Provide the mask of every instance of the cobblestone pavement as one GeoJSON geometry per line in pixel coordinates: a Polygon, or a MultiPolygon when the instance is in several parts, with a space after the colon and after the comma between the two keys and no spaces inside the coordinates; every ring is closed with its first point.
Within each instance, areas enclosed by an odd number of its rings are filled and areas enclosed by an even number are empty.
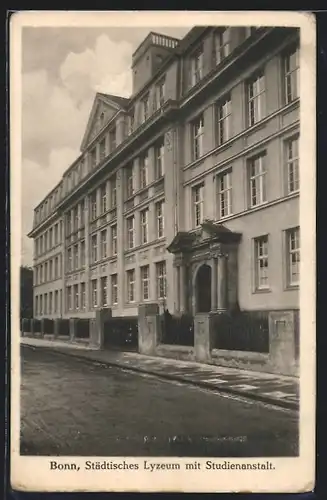
{"type": "Polygon", "coordinates": [[[132,352],[119,352],[105,350],[101,351],[87,348],[80,344],[71,344],[67,342],[25,338],[21,342],[31,345],[47,347],[51,347],[62,352],[100,362],[118,365],[130,369],[153,374],[166,378],[174,379],[233,394],[238,394],[292,409],[299,409],[299,383],[297,378],[248,370],[237,369],[157,357],[151,357],[132,352]]]}
{"type": "Polygon", "coordinates": [[[105,456],[185,456],[252,457],[293,456],[298,454],[298,417],[296,412],[244,398],[220,393],[177,381],[167,380],[81,357],[65,355],[57,351],[25,345],[21,347],[22,384],[21,389],[21,453],[30,455],[105,456]]]}

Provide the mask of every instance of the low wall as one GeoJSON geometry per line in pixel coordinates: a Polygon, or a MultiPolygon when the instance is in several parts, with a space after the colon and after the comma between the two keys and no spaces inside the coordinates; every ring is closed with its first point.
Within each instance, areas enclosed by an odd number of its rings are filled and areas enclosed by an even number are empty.
{"type": "Polygon", "coordinates": [[[187,346],[183,346],[163,344],[159,344],[156,348],[154,354],[156,356],[163,357],[180,360],[189,361],[196,361],[195,356],[194,348],[187,346]]]}

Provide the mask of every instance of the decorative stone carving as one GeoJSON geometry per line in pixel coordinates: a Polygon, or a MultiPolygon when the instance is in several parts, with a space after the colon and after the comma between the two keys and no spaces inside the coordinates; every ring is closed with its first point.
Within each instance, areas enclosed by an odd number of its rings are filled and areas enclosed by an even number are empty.
{"type": "Polygon", "coordinates": [[[125,263],[128,264],[135,263],[135,255],[133,255],[125,257],[125,263]]]}
{"type": "Polygon", "coordinates": [[[144,260],[148,259],[148,251],[143,251],[145,252],[141,252],[140,255],[140,260],[144,260]]]}
{"type": "Polygon", "coordinates": [[[159,246],[161,247],[156,247],[154,248],[154,252],[155,256],[161,255],[161,254],[165,253],[165,247],[163,246],[159,246]]]}

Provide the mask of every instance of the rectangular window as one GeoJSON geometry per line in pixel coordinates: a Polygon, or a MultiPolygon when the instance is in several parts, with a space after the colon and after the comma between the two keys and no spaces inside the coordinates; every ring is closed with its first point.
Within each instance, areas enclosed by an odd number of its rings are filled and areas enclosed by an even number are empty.
{"type": "Polygon", "coordinates": [[[126,192],[127,198],[131,197],[134,193],[134,172],[133,165],[129,165],[126,169],[126,192]]]}
{"type": "Polygon", "coordinates": [[[130,302],[134,302],[135,300],[135,270],[128,270],[126,274],[127,274],[127,301],[130,302]]]}
{"type": "Polygon", "coordinates": [[[91,221],[96,219],[97,215],[97,194],[95,190],[90,196],[90,204],[91,208],[90,213],[90,219],[91,221]]]}
{"type": "Polygon", "coordinates": [[[92,236],[91,241],[91,249],[92,263],[93,263],[97,262],[98,258],[98,254],[97,239],[97,234],[96,234],[92,236]]]}
{"type": "Polygon", "coordinates": [[[144,122],[148,119],[149,115],[149,95],[147,95],[141,100],[142,108],[142,112],[143,122],[144,122]]]}
{"type": "Polygon", "coordinates": [[[141,228],[141,244],[144,244],[148,242],[148,225],[149,213],[149,209],[146,209],[140,212],[141,228]]]}
{"type": "Polygon", "coordinates": [[[149,267],[148,265],[140,268],[141,274],[141,294],[142,300],[148,300],[149,298],[149,267]]]}
{"type": "Polygon", "coordinates": [[[232,170],[224,172],[218,176],[217,180],[218,186],[218,195],[219,217],[222,218],[232,214],[232,170]]]}
{"type": "Polygon", "coordinates": [[[148,171],[149,161],[148,152],[146,153],[140,157],[140,187],[141,189],[147,186],[148,182],[148,171]]]}
{"type": "Polygon", "coordinates": [[[83,240],[80,242],[81,252],[81,264],[80,262],[81,267],[84,267],[85,265],[85,240],[83,240]]]}
{"type": "Polygon", "coordinates": [[[44,278],[43,273],[43,266],[41,263],[40,270],[40,283],[43,283],[43,276],[44,278]]]}
{"type": "Polygon", "coordinates": [[[157,229],[156,234],[157,238],[162,238],[164,235],[164,200],[163,200],[156,203],[156,231],[157,229]]]}
{"type": "Polygon", "coordinates": [[[300,63],[299,48],[292,48],[288,53],[284,55],[284,81],[285,103],[289,104],[300,96],[300,63]]]}
{"type": "Polygon", "coordinates": [[[111,153],[115,150],[116,146],[116,129],[114,126],[109,132],[109,143],[110,153],[111,153]]]}
{"type": "Polygon", "coordinates": [[[101,277],[101,305],[103,306],[107,306],[108,302],[107,297],[107,277],[105,276],[106,277],[101,277]]]}
{"type": "Polygon", "coordinates": [[[192,86],[196,85],[202,78],[203,76],[203,63],[204,57],[202,45],[193,55],[190,62],[191,66],[190,71],[191,69],[190,82],[192,86]]]}
{"type": "Polygon", "coordinates": [[[267,201],[266,192],[266,174],[265,159],[265,155],[260,155],[248,161],[249,168],[250,184],[250,206],[253,207],[260,205],[267,201]]]}
{"type": "Polygon", "coordinates": [[[56,314],[58,311],[58,291],[57,289],[54,293],[54,313],[56,314]]]}
{"type": "Polygon", "coordinates": [[[117,274],[113,274],[112,276],[111,274],[111,289],[112,301],[112,305],[114,305],[118,303],[118,276],[117,274]]]}
{"type": "Polygon", "coordinates": [[[163,177],[164,173],[164,140],[162,139],[156,143],[155,148],[155,171],[156,179],[159,179],[163,177]]]}
{"type": "Polygon", "coordinates": [[[49,262],[49,280],[51,281],[53,278],[53,262],[51,259],[49,262]]]}
{"type": "Polygon", "coordinates": [[[300,229],[298,226],[297,228],[293,228],[287,231],[287,235],[288,269],[288,278],[287,282],[288,286],[298,286],[300,282],[300,229]]]}
{"type": "Polygon", "coordinates": [[[54,274],[54,278],[57,279],[59,275],[58,262],[58,257],[55,257],[55,261],[54,274]]]}
{"type": "Polygon", "coordinates": [[[48,313],[51,315],[53,311],[53,292],[49,292],[49,309],[48,313]]]}
{"type": "Polygon", "coordinates": [[[162,262],[156,263],[156,283],[157,295],[157,299],[162,299],[166,298],[166,263],[167,262],[163,261],[162,262]]]}
{"type": "Polygon", "coordinates": [[[107,257],[107,231],[106,229],[102,231],[101,230],[100,236],[101,234],[101,258],[103,259],[107,257]]]}
{"type": "Polygon", "coordinates": [[[162,79],[156,86],[156,109],[159,109],[164,104],[165,100],[165,79],[162,79]]]}
{"type": "Polygon", "coordinates": [[[81,283],[81,308],[84,309],[86,308],[86,287],[85,283],[81,283]]]}
{"type": "Polygon", "coordinates": [[[133,133],[133,132],[135,128],[135,110],[133,107],[129,114],[128,133],[129,134],[133,133]]]}
{"type": "Polygon", "coordinates": [[[218,145],[221,145],[230,139],[232,134],[231,133],[232,118],[231,111],[232,113],[231,106],[231,100],[230,96],[228,96],[220,102],[217,107],[217,123],[218,141],[218,145]]]}
{"type": "Polygon", "coordinates": [[[204,128],[204,120],[203,115],[202,115],[192,122],[192,128],[193,150],[193,160],[199,159],[203,154],[204,128]]]}
{"type": "Polygon", "coordinates": [[[203,221],[204,211],[204,186],[205,185],[201,184],[196,186],[192,188],[193,208],[193,226],[196,227],[200,226],[203,221]]]}
{"type": "Polygon", "coordinates": [[[53,245],[53,230],[51,227],[49,230],[49,249],[51,249],[53,245]]]}
{"type": "Polygon", "coordinates": [[[95,279],[93,280],[91,280],[91,291],[92,307],[95,308],[97,307],[97,280],[95,279]]]}
{"type": "Polygon", "coordinates": [[[110,178],[111,197],[111,208],[115,208],[117,204],[117,190],[116,175],[115,175],[110,178]]]}
{"type": "Polygon", "coordinates": [[[102,139],[99,145],[99,153],[100,161],[101,161],[105,158],[106,154],[106,148],[105,139],[102,139]]]}
{"type": "Polygon", "coordinates": [[[255,250],[256,272],[255,281],[256,285],[256,289],[265,289],[269,288],[268,275],[268,269],[269,271],[268,262],[268,236],[264,236],[255,239],[255,250]]]}
{"type": "Polygon", "coordinates": [[[39,314],[42,315],[43,315],[43,298],[41,294],[39,298],[40,304],[40,309],[39,314]]]}
{"type": "Polygon", "coordinates": [[[67,307],[68,311],[72,310],[72,288],[73,287],[69,286],[67,288],[67,307]]]}
{"type": "Polygon", "coordinates": [[[112,252],[112,256],[117,255],[117,225],[113,225],[112,227],[111,225],[111,236],[112,252]]]}
{"type": "Polygon", "coordinates": [[[72,250],[70,247],[67,251],[67,264],[68,272],[71,272],[73,270],[72,255],[72,250]]]}
{"type": "Polygon", "coordinates": [[[85,223],[85,215],[86,205],[86,201],[84,198],[81,203],[81,209],[80,226],[81,228],[84,227],[85,223]]]}
{"type": "Polygon", "coordinates": [[[134,216],[133,216],[126,219],[127,229],[127,240],[128,248],[130,249],[134,248],[134,231],[135,233],[134,224],[134,216]]]}
{"type": "Polygon", "coordinates": [[[47,315],[48,313],[48,296],[46,292],[44,295],[44,314],[47,315]]]}
{"type": "Polygon", "coordinates": [[[77,310],[79,309],[79,295],[78,284],[75,284],[74,287],[74,309],[77,310]]]}
{"type": "Polygon", "coordinates": [[[287,186],[287,190],[288,194],[299,191],[299,141],[298,137],[294,137],[285,142],[286,164],[287,186]]]}
{"type": "Polygon", "coordinates": [[[38,304],[38,296],[35,296],[35,307],[34,309],[35,313],[34,311],[35,316],[38,316],[39,307],[38,304]]]}
{"type": "Polygon", "coordinates": [[[45,282],[48,281],[48,266],[47,261],[44,265],[44,280],[45,282]]]}
{"type": "Polygon", "coordinates": [[[76,206],[73,210],[73,231],[77,231],[79,228],[79,213],[78,206],[76,206]]]}
{"type": "Polygon", "coordinates": [[[48,249],[48,232],[45,232],[44,235],[44,249],[46,253],[48,249]]]}
{"type": "Polygon", "coordinates": [[[106,184],[105,184],[101,186],[101,212],[104,213],[107,211],[107,188],[106,184]]]}
{"type": "Polygon", "coordinates": [[[93,170],[96,166],[97,162],[96,155],[96,148],[94,148],[90,153],[90,170],[93,170]]]}
{"type": "Polygon", "coordinates": [[[229,55],[231,51],[230,44],[230,29],[225,29],[221,31],[220,31],[215,34],[215,52],[216,64],[220,64],[222,61],[224,59],[229,55]]]}
{"type": "Polygon", "coordinates": [[[247,85],[248,95],[248,125],[252,126],[264,118],[265,114],[265,80],[263,72],[255,75],[249,80],[247,85]]]}
{"type": "Polygon", "coordinates": [[[78,244],[74,245],[74,270],[79,269],[79,258],[78,245],[76,245],[78,244]]]}
{"type": "Polygon", "coordinates": [[[58,243],[58,225],[57,223],[54,227],[54,245],[56,246],[58,243]]]}

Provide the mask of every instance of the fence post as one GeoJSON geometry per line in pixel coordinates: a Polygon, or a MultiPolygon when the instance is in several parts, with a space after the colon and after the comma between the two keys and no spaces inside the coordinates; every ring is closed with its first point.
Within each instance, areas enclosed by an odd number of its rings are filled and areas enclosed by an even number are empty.
{"type": "Polygon", "coordinates": [[[34,337],[35,332],[34,331],[34,319],[33,317],[30,321],[30,329],[31,337],[34,337]]]}
{"type": "Polygon", "coordinates": [[[45,318],[43,318],[41,319],[40,330],[40,334],[42,338],[44,338],[45,332],[45,318]]]}
{"type": "Polygon", "coordinates": [[[158,344],[160,337],[160,326],[159,307],[157,303],[150,303],[148,304],[140,304],[138,308],[138,349],[141,354],[150,355],[156,354],[156,348],[158,344]]]}
{"type": "Polygon", "coordinates": [[[59,321],[60,323],[60,318],[56,318],[54,319],[53,332],[53,336],[55,340],[59,335],[60,324],[59,321]]]}
{"type": "Polygon", "coordinates": [[[70,342],[74,342],[76,337],[77,321],[77,319],[75,318],[69,318],[69,330],[70,342]]]}
{"type": "Polygon", "coordinates": [[[196,361],[203,362],[211,362],[211,352],[213,344],[213,338],[214,334],[213,329],[213,315],[209,313],[200,313],[195,315],[194,320],[194,345],[195,357],[196,361]]]}
{"type": "Polygon", "coordinates": [[[295,355],[295,330],[294,311],[274,311],[269,313],[269,359],[271,364],[276,370],[282,374],[294,374],[296,362],[295,355]]]}
{"type": "Polygon", "coordinates": [[[30,321],[26,318],[22,318],[21,329],[21,336],[24,337],[25,330],[27,334],[28,329],[26,328],[27,324],[28,321],[30,321]]]}

